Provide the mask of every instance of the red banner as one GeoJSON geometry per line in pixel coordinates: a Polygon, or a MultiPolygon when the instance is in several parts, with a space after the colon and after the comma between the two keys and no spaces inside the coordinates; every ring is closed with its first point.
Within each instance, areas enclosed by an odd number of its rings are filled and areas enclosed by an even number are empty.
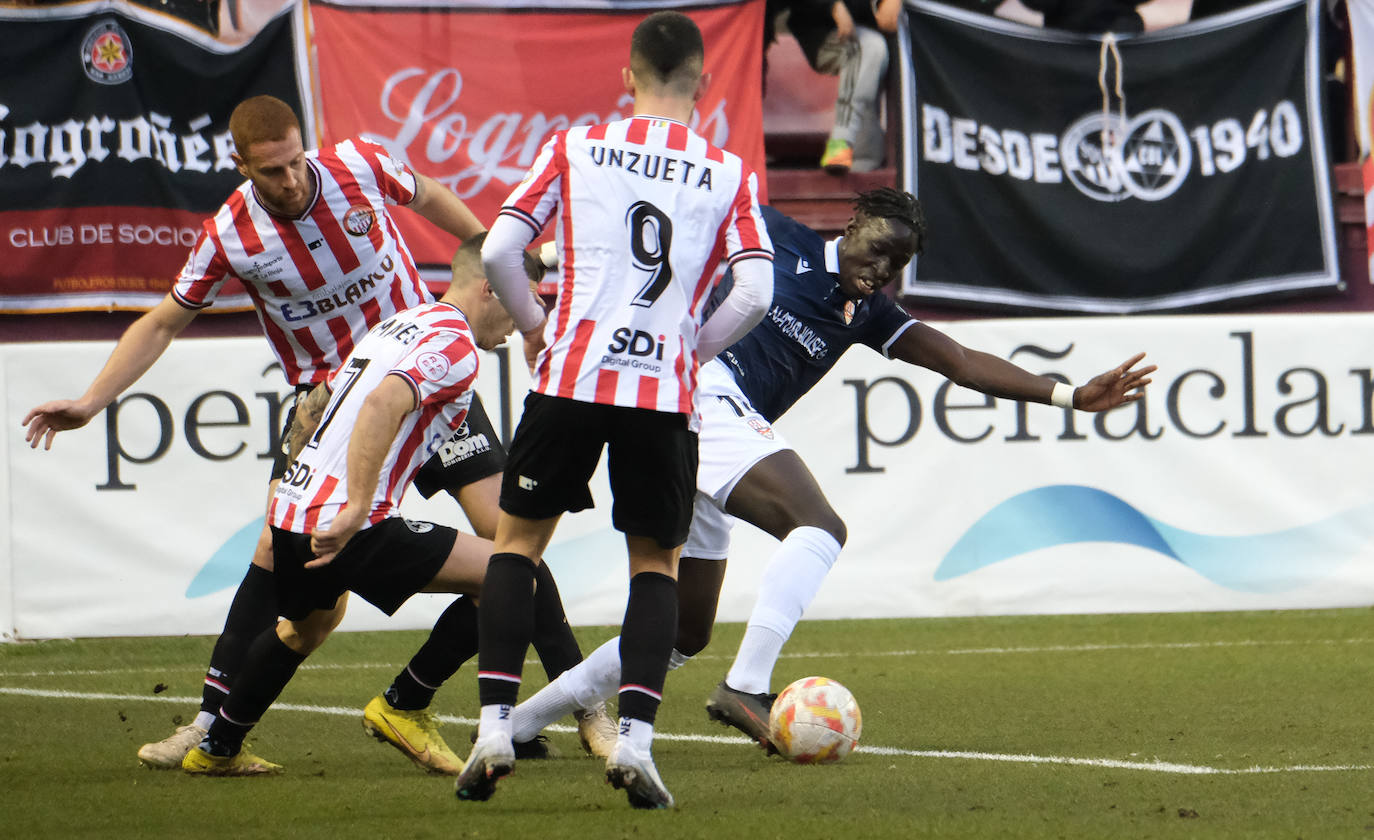
{"type": "MultiPolygon", "coordinates": [[[[551,134],[569,126],[614,120],[632,113],[632,101],[621,85],[621,68],[628,64],[630,36],[646,11],[610,12],[536,10],[521,12],[353,7],[315,1],[311,6],[321,89],[321,121],[327,140],[364,133],[420,172],[443,182],[488,225],[551,134]]],[[[761,89],[763,0],[684,10],[702,29],[706,50],[705,68],[713,79],[693,118],[693,127],[708,140],[741,156],[764,177],[761,89]]],[[[446,268],[432,279],[447,281],[446,267],[458,243],[407,210],[397,213],[407,243],[420,263],[446,268]]]]}

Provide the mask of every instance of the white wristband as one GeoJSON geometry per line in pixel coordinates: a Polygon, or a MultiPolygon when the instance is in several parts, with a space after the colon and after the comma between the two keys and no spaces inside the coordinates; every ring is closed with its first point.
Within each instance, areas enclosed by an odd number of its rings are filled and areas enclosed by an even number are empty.
{"type": "Polygon", "coordinates": [[[1074,395],[1076,390],[1074,386],[1064,383],[1057,382],[1053,388],[1051,396],[1051,404],[1058,407],[1069,409],[1074,408],[1073,401],[1074,395]]]}

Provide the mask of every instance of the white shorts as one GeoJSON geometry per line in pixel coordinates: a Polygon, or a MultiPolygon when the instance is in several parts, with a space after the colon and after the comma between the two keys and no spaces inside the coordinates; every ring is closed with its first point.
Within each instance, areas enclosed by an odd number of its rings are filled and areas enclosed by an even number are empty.
{"type": "Polygon", "coordinates": [[[781,434],[772,427],[770,422],[755,410],[740,390],[731,372],[723,362],[714,359],[701,367],[697,395],[697,405],[701,423],[698,446],[699,462],[692,520],[682,556],[721,561],[728,557],[730,532],[736,519],[724,512],[726,500],[742,476],[759,461],[773,453],[791,448],[781,434]]]}

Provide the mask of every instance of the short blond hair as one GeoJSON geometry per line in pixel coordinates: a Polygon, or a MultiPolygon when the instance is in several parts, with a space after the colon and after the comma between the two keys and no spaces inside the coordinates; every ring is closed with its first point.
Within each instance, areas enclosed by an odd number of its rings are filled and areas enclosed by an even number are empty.
{"type": "Polygon", "coordinates": [[[285,140],[293,129],[300,133],[300,123],[296,114],[286,102],[269,95],[258,95],[243,101],[232,112],[229,123],[230,130],[238,155],[246,157],[249,149],[255,143],[285,140]]]}

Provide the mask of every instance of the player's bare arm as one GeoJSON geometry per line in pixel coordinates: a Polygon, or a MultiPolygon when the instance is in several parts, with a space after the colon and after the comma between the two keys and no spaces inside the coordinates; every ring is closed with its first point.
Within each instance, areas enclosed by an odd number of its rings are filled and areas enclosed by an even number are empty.
{"type": "Polygon", "coordinates": [[[305,564],[306,568],[316,568],[329,564],[353,535],[361,529],[369,514],[387,452],[393,443],[405,415],[416,408],[415,393],[410,384],[400,376],[389,375],[366,397],[350,436],[347,460],[348,484],[348,503],[336,516],[327,530],[312,533],[312,546],[317,558],[305,564]]]}
{"type": "Polygon", "coordinates": [[[466,239],[486,229],[471,210],[455,194],[433,178],[416,173],[416,194],[408,206],[439,228],[462,240],[466,239]]]}
{"type": "Polygon", "coordinates": [[[319,383],[297,405],[287,437],[287,462],[295,460],[317,428],[329,399],[330,391],[324,383],[319,383]]]}
{"type": "Polygon", "coordinates": [[[82,427],[145,373],[158,359],[170,343],[197,315],[199,311],[182,306],[169,294],[158,305],[131,324],[119,341],[105,365],[82,396],[75,400],[58,400],[45,403],[30,410],[21,424],[27,427],[26,440],[32,448],[37,448],[41,440],[44,450],[50,450],[55,433],[82,427]]]}
{"type": "MultiPolygon", "coordinates": [[[[1051,404],[1056,380],[1035,374],[995,355],[965,347],[943,333],[923,323],[918,323],[905,331],[893,345],[891,357],[938,372],[957,384],[997,397],[1051,404]]],[[[1077,388],[1073,395],[1073,407],[1085,411],[1104,411],[1138,399],[1143,395],[1143,390],[1150,382],[1149,375],[1157,369],[1154,365],[1134,369],[1146,354],[1140,353],[1077,388]]]]}

